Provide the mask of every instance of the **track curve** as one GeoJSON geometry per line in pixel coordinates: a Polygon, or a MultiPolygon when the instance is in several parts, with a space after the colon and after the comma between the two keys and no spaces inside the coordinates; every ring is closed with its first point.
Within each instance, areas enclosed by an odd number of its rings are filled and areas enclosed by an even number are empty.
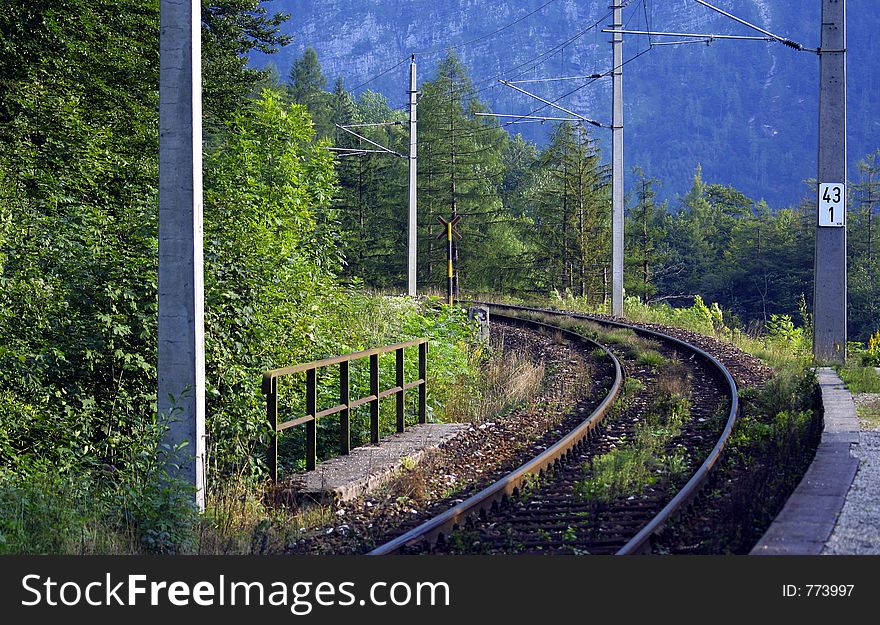
{"type": "Polygon", "coordinates": [[[616,320],[570,312],[488,302],[470,302],[488,307],[491,317],[510,323],[518,323],[542,327],[560,333],[570,340],[591,343],[609,355],[615,367],[615,380],[612,388],[597,409],[567,435],[550,448],[473,496],[407,532],[401,536],[374,549],[369,555],[385,555],[399,552],[406,547],[418,544],[432,544],[457,527],[461,527],[465,519],[484,511],[488,514],[494,505],[503,501],[521,488],[528,476],[539,475],[566,457],[602,420],[614,404],[621,389],[623,373],[620,362],[608,348],[577,333],[551,325],[506,315],[497,311],[504,310],[546,314],[581,319],[603,325],[627,329],[646,337],[669,343],[703,361],[724,388],[731,405],[724,428],[715,445],[688,481],[661,510],[615,553],[620,556],[650,551],[650,538],[663,528],[664,524],[693,498],[704,484],[727,444],[740,410],[736,383],[727,368],[718,360],[703,349],[677,338],[646,328],[616,320]]]}
{"type": "MultiPolygon", "coordinates": [[[[607,354],[614,366],[614,378],[611,388],[599,406],[575,428],[555,444],[531,460],[464,501],[400,536],[372,550],[368,555],[387,555],[395,553],[412,544],[435,541],[442,534],[447,533],[460,524],[467,517],[489,509],[494,504],[509,496],[522,486],[528,475],[538,475],[562,458],[597,426],[612,407],[620,392],[623,380],[623,372],[619,361],[608,349],[598,343],[573,332],[537,322],[528,322],[528,325],[541,327],[561,334],[572,341],[590,343],[607,354]]],[[[496,314],[496,318],[501,317],[512,323],[525,323],[522,319],[496,314]]]]}

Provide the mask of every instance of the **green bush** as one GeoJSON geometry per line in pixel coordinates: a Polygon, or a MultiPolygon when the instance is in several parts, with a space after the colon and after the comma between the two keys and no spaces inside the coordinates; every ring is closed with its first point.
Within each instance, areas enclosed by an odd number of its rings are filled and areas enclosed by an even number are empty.
{"type": "MultiPolygon", "coordinates": [[[[861,365],[867,367],[876,367],[880,366],[880,330],[871,335],[869,339],[867,348],[863,350],[853,350],[860,358],[861,365]]],[[[862,344],[858,344],[859,349],[862,344]]]]}
{"type": "MultiPolygon", "coordinates": [[[[444,408],[451,393],[459,392],[461,385],[470,385],[475,393],[478,367],[483,358],[483,346],[477,338],[476,329],[461,308],[447,306],[437,299],[422,300],[349,292],[339,299],[334,309],[339,317],[325,335],[323,352],[316,354],[312,359],[355,352],[423,337],[429,340],[426,410],[428,421],[444,421],[446,417],[444,408]]],[[[280,464],[289,470],[304,468],[304,433],[300,429],[282,433],[279,454],[280,464]]],[[[305,414],[304,395],[304,377],[279,383],[279,411],[292,416],[305,414]]],[[[325,459],[337,454],[339,425],[338,416],[330,416],[318,422],[318,458],[325,459]]],[[[336,405],[339,398],[338,367],[329,367],[318,374],[318,409],[336,405]]],[[[353,362],[350,371],[351,398],[369,395],[368,361],[353,362]]],[[[351,414],[352,445],[369,443],[368,408],[364,406],[351,414]]],[[[393,400],[387,399],[380,403],[380,431],[383,436],[396,430],[396,416],[393,400]]],[[[395,355],[390,353],[379,357],[381,387],[385,388],[394,385],[395,355]]],[[[405,352],[405,374],[408,381],[418,378],[417,349],[411,348],[405,352]]],[[[417,392],[407,393],[407,424],[414,424],[417,392]]],[[[285,366],[300,363],[290,362],[276,365],[285,366]]],[[[262,419],[262,413],[255,413],[255,418],[262,419]]]]}
{"type": "Polygon", "coordinates": [[[75,550],[88,515],[85,511],[89,501],[88,494],[89,482],[83,476],[59,474],[52,465],[41,463],[18,473],[0,472],[0,554],[15,553],[46,554],[68,553],[75,550]]]}
{"type": "Polygon", "coordinates": [[[838,368],[838,373],[850,391],[854,393],[880,393],[880,377],[873,366],[861,366],[848,364],[847,366],[838,368]]]}

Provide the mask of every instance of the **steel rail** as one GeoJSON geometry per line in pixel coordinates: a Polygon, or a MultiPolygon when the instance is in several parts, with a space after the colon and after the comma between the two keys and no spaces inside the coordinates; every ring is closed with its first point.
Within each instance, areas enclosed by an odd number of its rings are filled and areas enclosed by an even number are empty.
{"type": "Polygon", "coordinates": [[[590,343],[605,351],[611,359],[614,369],[614,380],[611,388],[601,403],[587,418],[560,440],[542,453],[471,497],[400,536],[372,550],[368,555],[391,555],[405,547],[427,541],[433,544],[440,535],[444,535],[462,523],[465,518],[480,511],[490,509],[493,504],[509,496],[525,482],[527,476],[539,474],[566,455],[596,427],[611,409],[621,390],[623,379],[623,373],[619,360],[607,348],[593,340],[571,331],[534,321],[498,314],[494,316],[516,324],[536,326],[560,333],[573,341],[590,343]]]}
{"type": "Polygon", "coordinates": [[[492,307],[543,313],[582,319],[602,324],[625,328],[663,340],[671,342],[698,355],[710,364],[723,382],[727,385],[731,404],[728,419],[719,439],[706,459],[691,478],[664,508],[615,554],[617,555],[631,555],[645,552],[650,549],[650,539],[663,528],[667,521],[684,507],[699,491],[705,483],[727,444],[740,410],[737,385],[731,374],[723,364],[713,356],[700,348],[680,339],[643,327],[573,312],[485,302],[472,302],[487,306],[492,307]]]}

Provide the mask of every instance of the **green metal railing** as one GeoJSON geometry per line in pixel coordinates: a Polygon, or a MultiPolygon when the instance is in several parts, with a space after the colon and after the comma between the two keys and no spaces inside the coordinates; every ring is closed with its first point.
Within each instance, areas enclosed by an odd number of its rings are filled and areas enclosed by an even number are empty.
{"type": "Polygon", "coordinates": [[[267,418],[274,433],[269,446],[267,460],[272,481],[278,481],[278,432],[304,423],[306,427],[306,471],[314,470],[317,463],[317,419],[340,413],[339,452],[346,456],[351,451],[350,414],[352,409],[370,403],[370,435],[372,444],[379,444],[379,411],[381,399],[394,395],[396,400],[396,422],[397,432],[404,432],[405,391],[418,387],[418,422],[423,425],[426,421],[426,403],[427,339],[421,338],[393,345],[325,359],[295,366],[268,371],[263,374],[262,389],[267,399],[267,418]],[[280,423],[278,421],[278,378],[302,372],[306,373],[306,415],[280,423]],[[333,407],[317,411],[317,369],[339,364],[339,403],[333,407]],[[350,362],[369,357],[369,395],[352,399],[350,385],[350,362]],[[380,391],[379,355],[395,352],[395,385],[380,391]],[[418,380],[406,383],[404,371],[404,349],[418,346],[418,380]]]}

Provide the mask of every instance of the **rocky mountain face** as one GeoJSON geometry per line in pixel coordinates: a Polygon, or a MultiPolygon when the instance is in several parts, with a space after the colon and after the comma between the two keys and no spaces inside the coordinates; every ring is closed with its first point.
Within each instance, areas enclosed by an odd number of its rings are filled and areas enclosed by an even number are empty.
{"type": "MultiPolygon", "coordinates": [[[[722,41],[649,47],[646,36],[626,36],[624,48],[625,146],[627,169],[635,165],[662,182],[661,195],[673,201],[688,190],[697,163],[702,165],[704,180],[732,185],[755,199],[766,199],[774,208],[795,204],[809,192],[803,181],[816,176],[818,103],[818,56],[810,52],[797,52],[776,42],[722,41]]],[[[469,68],[482,100],[496,113],[523,114],[538,108],[541,103],[498,83],[498,79],[522,79],[579,76],[605,72],[611,67],[610,35],[601,31],[611,23],[607,0],[330,0],[272,0],[268,9],[292,14],[286,28],[295,42],[273,57],[255,56],[252,63],[261,67],[271,59],[284,77],[307,45],[316,48],[330,89],[337,75],[356,93],[371,88],[384,94],[393,107],[405,108],[409,54],[416,53],[421,81],[430,80],[439,61],[451,47],[469,68]]],[[[850,179],[858,179],[855,162],[880,146],[875,110],[880,98],[877,66],[872,57],[874,24],[878,21],[872,0],[848,1],[848,95],[850,179]]],[[[746,35],[758,34],[691,0],[630,0],[623,12],[627,29],[746,35]]],[[[715,0],[713,4],[811,48],[820,46],[820,0],[715,0]]],[[[609,125],[611,120],[611,82],[607,80],[569,80],[519,85],[549,100],[557,99],[564,107],[609,125]]],[[[549,125],[525,124],[510,128],[541,144],[550,132],[549,125]]],[[[610,145],[610,131],[595,129],[607,161],[610,145]]],[[[676,38],[653,38],[654,42],[680,41],[676,38]]],[[[554,115],[560,113],[547,108],[539,114],[554,115]]]]}

